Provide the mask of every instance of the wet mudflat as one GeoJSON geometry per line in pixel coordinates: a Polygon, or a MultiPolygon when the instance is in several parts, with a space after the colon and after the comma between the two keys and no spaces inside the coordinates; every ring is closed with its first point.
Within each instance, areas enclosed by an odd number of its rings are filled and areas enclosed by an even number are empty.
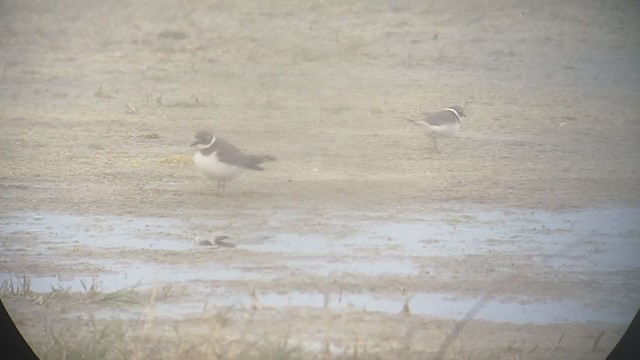
{"type": "Polygon", "coordinates": [[[226,2],[120,1],[62,1],[3,1],[0,9],[0,296],[21,331],[43,358],[244,358],[515,359],[604,358],[621,335],[639,301],[638,241],[640,102],[639,70],[637,3],[552,3],[455,1],[226,2]],[[202,128],[214,132],[247,152],[279,157],[262,172],[251,172],[228,184],[226,196],[215,196],[215,186],[198,174],[191,163],[193,134],[202,128]],[[466,111],[459,137],[440,141],[441,154],[431,152],[431,143],[406,120],[456,104],[466,111]]]}
{"type": "Polygon", "coordinates": [[[236,236],[214,222],[208,227],[199,219],[136,218],[112,216],[89,216],[42,214],[18,214],[2,219],[2,235],[5,240],[2,259],[14,269],[4,269],[1,281],[18,283],[26,275],[34,292],[49,292],[52,288],[80,292],[90,283],[107,292],[134,286],[144,289],[169,284],[187,287],[194,296],[168,305],[170,309],[155,314],[174,318],[201,311],[204,300],[202,288],[214,284],[219,295],[208,297],[207,302],[214,305],[248,307],[254,301],[262,306],[279,308],[306,307],[393,313],[402,312],[405,302],[412,314],[447,318],[460,319],[483,297],[490,296],[490,300],[476,317],[491,321],[521,323],[586,322],[600,321],[623,324],[631,319],[640,296],[637,289],[624,289],[625,284],[636,279],[640,270],[640,225],[633,220],[640,217],[640,208],[609,208],[569,212],[521,211],[466,211],[462,213],[431,213],[424,217],[395,214],[399,220],[389,220],[386,214],[342,214],[337,217],[316,218],[315,221],[334,224],[333,228],[320,232],[276,233],[294,216],[289,213],[271,215],[262,228],[236,236]],[[472,292],[449,291],[453,287],[444,285],[463,277],[473,282],[475,269],[459,268],[468,258],[477,260],[466,265],[481,268],[483,272],[500,274],[488,281],[477,278],[478,283],[487,285],[472,292]],[[540,277],[584,279],[570,289],[560,280],[544,287],[512,290],[510,282],[525,280],[534,282],[540,277]],[[200,240],[217,236],[213,229],[226,234],[236,247],[227,249],[201,245],[200,240]],[[613,302],[604,287],[598,294],[589,277],[623,291],[613,302]],[[350,287],[354,277],[374,288],[365,292],[360,286],[350,287]],[[32,271],[42,254],[46,254],[47,264],[38,272],[32,271]],[[31,246],[13,246],[22,239],[29,239],[31,246]],[[506,290],[492,293],[501,281],[506,290]],[[308,288],[311,280],[316,288],[308,288]]]}

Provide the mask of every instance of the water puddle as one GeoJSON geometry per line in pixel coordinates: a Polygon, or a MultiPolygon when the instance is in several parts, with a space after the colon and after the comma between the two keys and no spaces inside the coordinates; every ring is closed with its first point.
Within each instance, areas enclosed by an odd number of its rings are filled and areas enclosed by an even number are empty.
{"type": "MultiPolygon", "coordinates": [[[[248,241],[233,238],[236,248],[220,250],[199,246],[197,235],[212,236],[205,229],[189,230],[187,222],[175,219],[155,218],[97,217],[50,214],[16,215],[0,220],[0,283],[18,286],[20,280],[6,267],[14,260],[47,261],[50,269],[68,269],[74,262],[95,265],[95,272],[60,278],[54,270],[49,273],[27,273],[32,292],[48,292],[53,288],[82,293],[93,286],[104,292],[110,292],[136,285],[144,287],[168,283],[187,283],[195,281],[218,281],[223,289],[225,281],[277,281],[281,279],[304,280],[308,273],[328,277],[349,274],[362,277],[400,276],[419,277],[426,273],[443,274],[450,270],[443,261],[431,272],[429,257],[460,259],[468,255],[480,256],[498,254],[533,262],[534,266],[562,271],[608,272],[640,270],[640,208],[613,208],[559,213],[540,211],[454,211],[425,214],[422,218],[413,210],[410,215],[358,214],[343,217],[336,214],[317,220],[340,227],[340,232],[332,233],[331,225],[321,234],[284,232],[277,214],[269,218],[270,224],[243,235],[248,241]],[[55,252],[57,247],[64,249],[78,246],[106,249],[142,249],[184,252],[186,257],[174,264],[162,264],[143,258],[126,262],[117,259],[117,252],[101,251],[102,258],[64,258],[55,252]],[[195,251],[225,251],[225,266],[218,264],[189,264],[189,255],[195,251]]],[[[522,304],[491,300],[478,313],[477,318],[494,321],[545,323],[569,321],[602,321],[624,323],[632,317],[637,309],[591,309],[573,301],[537,302],[522,304]]],[[[288,294],[266,293],[258,297],[260,305],[274,308],[297,307],[329,308],[335,310],[351,309],[390,313],[400,312],[406,300],[381,297],[370,294],[346,294],[341,297],[296,292],[288,294]]],[[[408,305],[415,315],[461,318],[475,303],[476,299],[454,299],[444,294],[422,294],[414,295],[408,305]]],[[[224,297],[226,304],[248,306],[251,299],[224,297]]],[[[619,284],[632,281],[633,277],[613,274],[608,277],[619,284]]],[[[184,312],[199,311],[200,305],[186,303],[184,312]]],[[[178,315],[180,304],[172,304],[169,308],[178,315]]]]}
{"type": "Polygon", "coordinates": [[[373,260],[369,258],[367,259],[350,259],[346,260],[342,259],[313,260],[293,260],[285,262],[288,267],[309,272],[321,276],[351,274],[363,276],[412,276],[419,275],[422,270],[422,268],[416,264],[410,259],[377,259],[373,260]]]}
{"type": "MultiPolygon", "coordinates": [[[[299,292],[284,293],[262,293],[252,296],[227,295],[217,297],[208,301],[184,301],[154,304],[153,311],[154,316],[172,319],[182,319],[186,317],[201,316],[221,307],[231,307],[285,310],[295,308],[323,309],[336,312],[348,311],[393,314],[402,314],[407,299],[386,297],[365,293],[353,293],[331,294],[299,292]]],[[[495,299],[487,302],[473,318],[479,320],[504,323],[533,324],[604,322],[618,324],[629,324],[638,310],[634,308],[593,308],[587,307],[578,302],[569,300],[555,301],[536,301],[523,304],[495,299]]],[[[460,320],[478,303],[478,299],[454,297],[450,294],[442,293],[419,293],[408,299],[409,312],[414,316],[434,317],[447,319],[460,320]]],[[[101,318],[117,317],[126,314],[130,316],[140,316],[149,309],[106,309],[98,311],[95,316],[101,318]]]]}
{"type": "MultiPolygon", "coordinates": [[[[45,293],[55,289],[67,290],[71,292],[85,292],[90,286],[94,285],[98,291],[111,292],[130,287],[137,286],[141,289],[165,283],[186,283],[194,281],[209,281],[252,280],[270,280],[278,275],[260,268],[253,271],[250,267],[241,268],[232,268],[213,265],[201,266],[167,265],[152,263],[123,263],[100,261],[95,261],[107,270],[96,271],[95,275],[89,275],[69,277],[59,276],[27,276],[31,291],[38,293],[45,293]]],[[[14,289],[24,281],[24,277],[0,272],[0,284],[14,284],[14,289]]]]}
{"type": "MultiPolygon", "coordinates": [[[[154,218],[98,217],[86,217],[71,215],[46,214],[33,216],[18,216],[1,220],[0,234],[3,238],[19,235],[33,235],[42,240],[40,246],[78,246],[78,245],[96,248],[113,248],[146,249],[184,251],[193,249],[197,247],[194,243],[185,241],[183,222],[174,219],[154,218]]],[[[13,247],[9,244],[6,249],[14,249],[20,245],[15,243],[13,247]]]]}
{"type": "MultiPolygon", "coordinates": [[[[398,221],[349,221],[349,227],[357,230],[355,235],[338,238],[334,238],[323,235],[275,234],[266,236],[264,243],[244,245],[246,249],[262,252],[282,253],[294,255],[331,255],[345,256],[364,253],[409,257],[484,255],[498,253],[519,256],[530,253],[539,264],[570,270],[608,271],[640,269],[640,208],[619,208],[560,213],[537,211],[512,211],[508,212],[484,211],[463,214],[453,217],[444,217],[440,214],[433,217],[398,221]]],[[[337,263],[336,272],[341,271],[337,263]]],[[[381,262],[377,265],[385,267],[381,262]]]]}
{"type": "MultiPolygon", "coordinates": [[[[258,233],[247,243],[238,242],[238,248],[293,257],[314,256],[351,257],[355,254],[385,255],[383,261],[364,262],[324,261],[316,263],[317,273],[369,273],[376,275],[388,272],[392,274],[417,274],[418,270],[407,258],[439,256],[483,255],[497,253],[519,256],[530,253],[539,264],[570,270],[616,271],[640,268],[640,208],[614,208],[558,213],[539,211],[480,211],[459,213],[431,214],[427,217],[416,217],[414,212],[409,220],[399,216],[392,220],[357,220],[346,222],[340,217],[322,220],[349,228],[351,235],[338,237],[330,234],[258,233]]],[[[38,240],[35,247],[22,247],[19,241],[6,241],[1,244],[6,257],[12,252],[37,252],[49,251],[51,246],[81,246],[97,248],[144,249],[164,251],[195,251],[201,248],[183,220],[161,218],[87,217],[68,215],[42,214],[33,216],[21,215],[0,220],[0,236],[7,239],[21,235],[34,235],[38,240]]],[[[291,262],[291,266],[301,265],[305,262],[291,262]]]]}
{"type": "MultiPolygon", "coordinates": [[[[578,302],[566,300],[560,301],[541,301],[524,304],[491,300],[473,318],[496,322],[527,323],[541,324],[569,322],[590,322],[629,323],[634,316],[637,309],[633,308],[625,309],[596,309],[585,307],[578,302]]],[[[260,306],[280,309],[290,307],[299,307],[322,308],[340,311],[350,310],[356,311],[379,312],[393,314],[402,312],[407,299],[396,299],[361,293],[351,294],[347,293],[330,295],[319,293],[292,292],[287,294],[269,293],[257,295],[257,300],[247,297],[242,299],[241,303],[246,307],[256,304],[260,306]]],[[[418,293],[409,299],[408,306],[411,314],[418,315],[460,320],[476,305],[478,299],[454,297],[450,294],[438,293],[418,293]]]]}

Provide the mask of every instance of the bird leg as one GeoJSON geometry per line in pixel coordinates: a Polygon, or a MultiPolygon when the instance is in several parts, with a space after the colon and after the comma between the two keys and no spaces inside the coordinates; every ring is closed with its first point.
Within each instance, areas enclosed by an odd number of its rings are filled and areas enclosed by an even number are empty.
{"type": "Polygon", "coordinates": [[[222,194],[226,193],[225,192],[225,187],[226,185],[225,180],[219,180],[218,179],[217,184],[216,194],[220,194],[220,190],[222,189],[222,194]]]}
{"type": "Polygon", "coordinates": [[[435,149],[437,153],[441,153],[441,152],[438,147],[437,143],[437,139],[434,137],[432,137],[433,142],[434,146],[434,150],[435,149]]]}

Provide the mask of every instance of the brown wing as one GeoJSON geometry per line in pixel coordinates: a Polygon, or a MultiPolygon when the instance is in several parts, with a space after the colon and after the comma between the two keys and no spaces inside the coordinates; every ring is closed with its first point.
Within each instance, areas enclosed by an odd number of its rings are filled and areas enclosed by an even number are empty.
{"type": "Polygon", "coordinates": [[[264,169],[258,165],[268,158],[264,156],[251,155],[245,154],[233,145],[220,138],[216,138],[215,146],[218,159],[222,162],[235,165],[249,169],[262,171],[264,169]]]}

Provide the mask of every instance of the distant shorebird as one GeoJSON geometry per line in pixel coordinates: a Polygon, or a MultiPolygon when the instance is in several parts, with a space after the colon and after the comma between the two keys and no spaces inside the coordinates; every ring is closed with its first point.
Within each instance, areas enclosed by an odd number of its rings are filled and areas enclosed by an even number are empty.
{"type": "Polygon", "coordinates": [[[190,146],[194,146],[198,145],[201,148],[194,154],[193,159],[197,169],[206,177],[217,181],[216,192],[225,191],[225,181],[237,178],[247,169],[261,171],[265,170],[260,165],[264,162],[277,159],[275,157],[268,155],[261,156],[244,154],[237,148],[231,144],[207,131],[202,130],[195,133],[195,140],[190,146]]]}
{"type": "Polygon", "coordinates": [[[404,119],[420,126],[425,134],[429,136],[432,140],[435,150],[440,153],[437,143],[437,138],[448,138],[455,137],[459,131],[461,118],[465,116],[462,107],[455,105],[438,112],[427,113],[422,120],[414,120],[407,118],[404,119]]]}

